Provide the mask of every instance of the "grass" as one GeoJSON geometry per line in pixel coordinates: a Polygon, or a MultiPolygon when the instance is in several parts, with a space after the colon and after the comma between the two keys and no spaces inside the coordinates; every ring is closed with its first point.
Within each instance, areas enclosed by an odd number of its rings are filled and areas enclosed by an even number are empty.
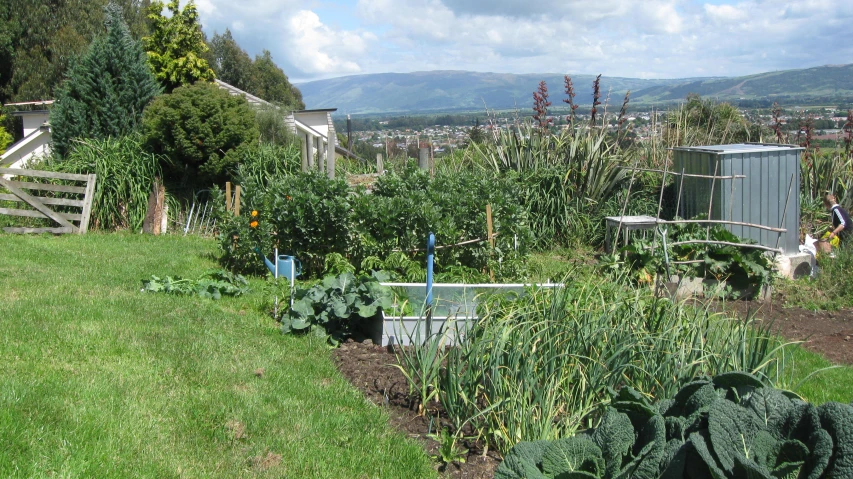
{"type": "MultiPolygon", "coordinates": [[[[154,478],[239,477],[435,477],[429,460],[419,445],[389,430],[384,412],[367,401],[339,375],[322,340],[282,335],[271,320],[257,312],[260,294],[217,301],[140,292],[141,280],[152,274],[193,277],[214,266],[215,243],[194,238],[91,234],[84,236],[42,237],[2,237],[3,254],[0,258],[0,436],[0,477],[149,477],[154,478]]],[[[256,280],[252,285],[259,291],[263,282],[256,280]]]]}
{"type": "Polygon", "coordinates": [[[853,402],[853,389],[849,388],[853,381],[853,367],[847,366],[833,366],[830,362],[820,355],[798,347],[793,356],[795,366],[792,372],[792,385],[802,382],[796,392],[810,403],[820,404],[830,401],[849,403],[853,402]],[[811,372],[823,370],[809,377],[811,372]]]}

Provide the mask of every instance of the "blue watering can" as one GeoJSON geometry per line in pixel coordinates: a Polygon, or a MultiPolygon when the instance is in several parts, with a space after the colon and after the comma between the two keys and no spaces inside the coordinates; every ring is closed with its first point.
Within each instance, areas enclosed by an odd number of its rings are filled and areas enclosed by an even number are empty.
{"type": "MultiPolygon", "coordinates": [[[[284,277],[289,280],[291,292],[290,297],[290,304],[292,308],[294,297],[293,299],[295,283],[295,279],[302,274],[302,269],[301,262],[293,256],[278,254],[278,248],[274,252],[275,263],[269,260],[266,256],[262,254],[258,247],[253,250],[263,259],[264,263],[276,280],[280,277],[284,277]]],[[[274,317],[278,320],[278,298],[276,294],[274,302],[274,317]]]]}
{"type": "Polygon", "coordinates": [[[285,255],[279,255],[276,248],[274,256],[276,258],[276,262],[274,263],[261,253],[259,249],[255,247],[255,252],[262,258],[266,266],[276,279],[280,277],[286,277],[292,284],[297,276],[298,278],[302,273],[302,269],[301,262],[293,256],[285,255]]]}

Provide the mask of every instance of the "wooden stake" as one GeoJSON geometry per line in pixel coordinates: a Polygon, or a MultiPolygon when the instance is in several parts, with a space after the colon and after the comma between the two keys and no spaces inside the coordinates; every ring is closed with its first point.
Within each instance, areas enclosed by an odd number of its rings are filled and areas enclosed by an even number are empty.
{"type": "Polygon", "coordinates": [[[230,212],[232,209],[232,203],[231,186],[231,182],[226,182],[225,189],[226,211],[230,212]]]}
{"type": "Polygon", "coordinates": [[[233,208],[235,217],[236,216],[240,216],[240,204],[241,190],[241,186],[237,184],[236,188],[234,201],[233,208]]]}

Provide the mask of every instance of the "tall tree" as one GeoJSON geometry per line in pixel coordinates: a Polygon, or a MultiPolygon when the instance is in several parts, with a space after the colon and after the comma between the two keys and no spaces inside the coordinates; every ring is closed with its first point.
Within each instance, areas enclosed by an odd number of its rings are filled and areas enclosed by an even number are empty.
{"type": "Polygon", "coordinates": [[[73,138],[101,138],[121,136],[140,128],[143,109],[161,90],[147,63],[145,55],[138,41],[133,39],[127,26],[122,17],[122,8],[116,4],[110,4],[106,9],[107,34],[96,39],[85,54],[72,66],[68,79],[57,91],[57,102],[51,113],[53,148],[59,155],[64,156],[70,151],[73,138]]]}
{"type": "Polygon", "coordinates": [[[305,109],[301,92],[291,84],[282,69],[275,64],[269,51],[265,49],[262,54],[255,57],[251,87],[252,93],[265,100],[285,106],[292,109],[305,109]]]}
{"type": "Polygon", "coordinates": [[[156,77],[168,92],[179,86],[192,84],[199,80],[212,81],[216,76],[205,58],[208,48],[198,20],[198,12],[193,0],[189,1],[182,11],[178,0],[171,0],[166,6],[158,0],[151,3],[148,17],[151,22],[151,35],[142,39],[149,62],[156,77]],[[164,7],[168,9],[171,15],[167,17],[163,13],[164,7]]]}
{"type": "MultiPolygon", "coordinates": [[[[0,0],[0,102],[40,100],[53,98],[55,89],[60,83],[72,60],[83,52],[97,35],[103,32],[104,16],[103,8],[109,0],[0,0]]],[[[147,22],[144,9],[150,0],[114,0],[122,9],[135,39],[147,32],[147,22]]]]}
{"type": "Polygon", "coordinates": [[[252,59],[237,43],[232,36],[230,30],[226,29],[223,34],[214,34],[210,44],[211,55],[213,60],[211,64],[217,78],[235,87],[253,94],[251,85],[253,65],[252,59]]]}

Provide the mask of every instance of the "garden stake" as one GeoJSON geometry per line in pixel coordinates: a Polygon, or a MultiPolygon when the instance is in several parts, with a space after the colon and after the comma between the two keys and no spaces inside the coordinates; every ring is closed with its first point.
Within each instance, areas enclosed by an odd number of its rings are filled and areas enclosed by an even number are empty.
{"type": "Polygon", "coordinates": [[[430,233],[428,238],[427,249],[427,277],[426,286],[427,292],[426,301],[426,336],[429,337],[432,335],[432,310],[433,296],[432,292],[433,282],[434,257],[435,245],[435,237],[434,233],[430,233]]]}

